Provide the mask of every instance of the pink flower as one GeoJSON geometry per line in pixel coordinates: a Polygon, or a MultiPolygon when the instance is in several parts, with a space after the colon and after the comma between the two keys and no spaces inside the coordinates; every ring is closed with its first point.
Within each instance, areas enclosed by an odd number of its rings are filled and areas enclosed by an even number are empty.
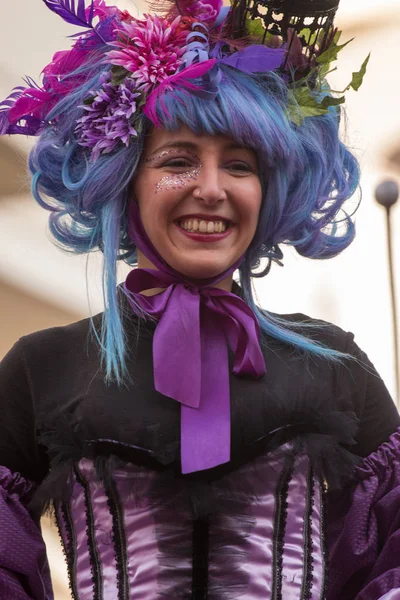
{"type": "Polygon", "coordinates": [[[180,27],[181,16],[177,16],[171,24],[167,19],[160,18],[156,15],[145,15],[145,20],[134,20],[130,22],[122,23],[119,32],[119,39],[111,44],[117,50],[112,50],[107,53],[106,62],[124,67],[130,74],[130,78],[136,80],[136,89],[147,92],[177,71],[182,62],[181,58],[186,50],[186,38],[188,31],[180,27]]]}
{"type": "MultiPolygon", "coordinates": [[[[110,18],[115,18],[121,21],[126,21],[133,20],[133,17],[126,11],[122,11],[115,6],[110,6],[106,5],[105,0],[94,0],[93,11],[93,15],[99,17],[100,20],[104,20],[110,18]]],[[[91,14],[90,13],[91,7],[89,6],[86,10],[87,15],[91,14]]]]}
{"type": "Polygon", "coordinates": [[[203,23],[212,24],[216,19],[222,6],[222,0],[211,0],[208,2],[204,2],[201,0],[194,0],[186,9],[187,14],[193,17],[198,21],[203,23]]]}

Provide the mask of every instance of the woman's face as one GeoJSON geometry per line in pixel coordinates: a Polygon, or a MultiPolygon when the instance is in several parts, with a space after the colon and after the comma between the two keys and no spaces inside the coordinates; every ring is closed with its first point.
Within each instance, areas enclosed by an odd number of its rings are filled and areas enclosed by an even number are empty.
{"type": "Polygon", "coordinates": [[[173,132],[168,132],[164,129],[156,130],[147,138],[142,159],[135,178],[134,190],[144,228],[153,245],[169,266],[187,277],[207,278],[216,276],[229,268],[243,255],[251,243],[257,227],[262,195],[256,155],[252,150],[239,146],[228,136],[196,135],[190,128],[183,127],[173,132]]]}

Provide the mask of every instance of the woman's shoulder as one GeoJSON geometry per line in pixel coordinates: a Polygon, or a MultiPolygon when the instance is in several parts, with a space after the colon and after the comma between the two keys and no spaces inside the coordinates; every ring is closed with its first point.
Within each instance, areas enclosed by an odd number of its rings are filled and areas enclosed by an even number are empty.
{"type": "Polygon", "coordinates": [[[278,320],[282,326],[287,327],[318,343],[340,352],[352,354],[359,349],[354,342],[354,334],[329,321],[309,316],[303,313],[295,313],[283,314],[262,310],[266,316],[270,315],[274,321],[278,320]]]}
{"type": "Polygon", "coordinates": [[[68,373],[76,372],[83,363],[92,362],[98,364],[99,354],[99,345],[96,339],[96,332],[100,332],[102,312],[91,318],[87,318],[62,326],[53,327],[37,331],[21,337],[15,345],[13,351],[18,353],[21,357],[32,381],[47,379],[58,378],[68,373]]]}
{"type": "Polygon", "coordinates": [[[101,325],[103,313],[99,313],[91,318],[86,318],[61,326],[56,326],[40,330],[34,332],[23,336],[19,339],[18,343],[24,350],[28,350],[32,349],[41,352],[51,352],[56,349],[58,351],[64,351],[73,346],[75,346],[90,335],[94,334],[94,330],[98,332],[101,325]]]}

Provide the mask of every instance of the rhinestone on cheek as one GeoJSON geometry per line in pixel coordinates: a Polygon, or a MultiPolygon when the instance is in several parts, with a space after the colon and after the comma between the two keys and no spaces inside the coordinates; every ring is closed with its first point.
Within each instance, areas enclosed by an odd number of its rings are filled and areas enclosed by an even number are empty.
{"type": "Polygon", "coordinates": [[[156,194],[160,191],[166,190],[177,189],[181,189],[187,185],[190,181],[194,181],[199,177],[201,165],[199,165],[182,173],[169,175],[162,177],[160,181],[156,185],[156,194]]]}

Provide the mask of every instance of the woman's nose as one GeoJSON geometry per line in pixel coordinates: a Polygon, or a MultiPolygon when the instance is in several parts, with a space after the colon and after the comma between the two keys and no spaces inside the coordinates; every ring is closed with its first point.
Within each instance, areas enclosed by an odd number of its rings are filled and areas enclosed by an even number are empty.
{"type": "Polygon", "coordinates": [[[227,198],[223,175],[217,165],[201,165],[199,176],[196,182],[193,194],[195,198],[202,201],[203,203],[211,205],[222,201],[227,198]]]}

